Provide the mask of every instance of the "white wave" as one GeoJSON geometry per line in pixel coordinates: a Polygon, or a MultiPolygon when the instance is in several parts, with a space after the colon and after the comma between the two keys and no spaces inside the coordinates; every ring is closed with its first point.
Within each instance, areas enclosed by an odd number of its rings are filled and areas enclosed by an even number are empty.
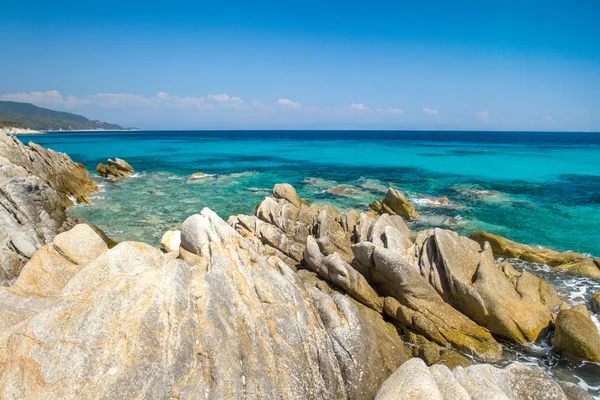
{"type": "Polygon", "coordinates": [[[177,175],[172,175],[167,178],[170,180],[185,180],[185,178],[177,175]]]}
{"type": "Polygon", "coordinates": [[[67,195],[68,199],[72,201],[74,205],[78,205],[79,204],[77,200],[74,196],[70,195],[67,195]]]}
{"type": "Polygon", "coordinates": [[[412,198],[409,200],[415,204],[417,204],[423,206],[438,206],[442,204],[438,201],[426,198],[412,198]]]}

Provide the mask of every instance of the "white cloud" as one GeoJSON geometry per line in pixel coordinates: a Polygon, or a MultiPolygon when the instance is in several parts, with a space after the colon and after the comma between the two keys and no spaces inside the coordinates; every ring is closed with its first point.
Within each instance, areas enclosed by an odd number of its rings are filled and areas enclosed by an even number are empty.
{"type": "Polygon", "coordinates": [[[489,116],[488,112],[484,110],[485,111],[478,112],[474,114],[481,120],[485,122],[488,122],[489,120],[489,116]]]}
{"type": "Polygon", "coordinates": [[[235,108],[244,106],[245,102],[239,97],[222,94],[210,94],[205,97],[198,97],[188,96],[184,97],[174,96],[164,92],[160,92],[153,96],[145,96],[123,93],[99,93],[79,98],[74,96],[64,96],[56,90],[44,92],[18,93],[1,95],[0,99],[7,100],[32,103],[44,107],[63,109],[75,109],[84,106],[91,106],[105,108],[127,109],[145,107],[164,107],[177,108],[194,107],[200,109],[220,109],[235,108]]]}
{"type": "Polygon", "coordinates": [[[40,92],[20,93],[6,94],[1,96],[0,99],[11,101],[32,103],[39,105],[45,105],[66,108],[71,108],[80,105],[83,101],[73,96],[64,97],[57,90],[50,90],[52,91],[40,92]]]}
{"type": "Polygon", "coordinates": [[[403,109],[397,108],[388,108],[386,111],[393,114],[402,114],[404,113],[403,109]]]}
{"type": "Polygon", "coordinates": [[[278,105],[287,108],[293,108],[295,109],[300,108],[303,106],[299,103],[298,103],[286,98],[283,98],[276,101],[277,106],[278,105]]]}
{"type": "Polygon", "coordinates": [[[228,103],[232,105],[239,105],[244,104],[244,101],[239,97],[231,97],[227,94],[220,94],[212,95],[214,94],[210,94],[206,97],[210,100],[213,100],[220,103],[228,103]]]}
{"type": "Polygon", "coordinates": [[[366,111],[370,110],[370,107],[368,107],[361,103],[355,104],[357,103],[352,103],[349,107],[350,109],[355,110],[362,111],[366,111]]]}
{"type": "Polygon", "coordinates": [[[546,116],[541,119],[544,121],[551,121],[553,120],[552,116],[546,116]]]}
{"type": "Polygon", "coordinates": [[[432,115],[438,116],[439,114],[438,110],[434,109],[427,108],[423,108],[422,111],[427,114],[432,115]]]}

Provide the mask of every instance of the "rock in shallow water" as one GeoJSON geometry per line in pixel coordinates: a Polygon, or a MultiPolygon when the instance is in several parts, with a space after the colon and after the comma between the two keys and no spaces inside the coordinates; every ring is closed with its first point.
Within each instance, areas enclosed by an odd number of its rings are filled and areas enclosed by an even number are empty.
{"type": "Polygon", "coordinates": [[[592,361],[600,362],[600,335],[596,326],[590,318],[590,314],[585,305],[579,305],[571,308],[562,310],[558,313],[554,335],[552,339],[552,343],[558,350],[569,353],[575,356],[592,361]]]}
{"type": "Polygon", "coordinates": [[[133,167],[127,162],[119,158],[114,158],[116,160],[108,159],[106,164],[99,163],[96,168],[96,172],[103,177],[112,178],[120,178],[130,176],[134,173],[133,167]]]}
{"type": "Polygon", "coordinates": [[[592,259],[582,254],[571,252],[560,252],[549,249],[541,248],[535,248],[515,242],[503,237],[482,231],[475,231],[469,237],[482,245],[486,242],[490,243],[493,252],[496,257],[515,258],[530,262],[546,264],[554,268],[561,270],[566,270],[575,274],[587,276],[593,278],[600,278],[600,259],[592,259]]]}
{"type": "Polygon", "coordinates": [[[408,220],[414,220],[419,219],[419,215],[416,210],[413,204],[408,201],[400,191],[394,188],[390,188],[381,202],[377,201],[371,203],[370,207],[375,211],[381,213],[386,213],[394,215],[397,214],[408,220]]]}

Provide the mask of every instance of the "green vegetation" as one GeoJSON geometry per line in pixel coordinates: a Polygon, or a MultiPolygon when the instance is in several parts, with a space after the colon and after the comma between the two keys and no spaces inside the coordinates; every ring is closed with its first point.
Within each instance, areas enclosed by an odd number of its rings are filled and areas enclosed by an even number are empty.
{"type": "Polygon", "coordinates": [[[10,120],[0,119],[0,129],[13,127],[14,128],[25,128],[25,127],[22,123],[12,120],[10,120]]]}
{"type": "Polygon", "coordinates": [[[7,101],[0,101],[0,128],[5,127],[12,127],[25,128],[44,131],[61,130],[89,130],[93,129],[114,130],[123,130],[121,126],[100,121],[92,121],[83,116],[65,112],[61,112],[38,107],[32,104],[7,101]]]}

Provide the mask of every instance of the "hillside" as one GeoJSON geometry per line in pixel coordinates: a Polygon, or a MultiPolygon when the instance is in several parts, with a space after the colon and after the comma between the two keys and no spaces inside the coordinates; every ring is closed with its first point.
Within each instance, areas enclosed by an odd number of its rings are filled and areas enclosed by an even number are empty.
{"type": "Polygon", "coordinates": [[[83,116],[71,113],[56,111],[36,106],[32,104],[8,101],[0,101],[0,127],[7,126],[31,129],[43,131],[62,130],[123,130],[124,128],[118,125],[99,121],[90,120],[83,116]]]}

